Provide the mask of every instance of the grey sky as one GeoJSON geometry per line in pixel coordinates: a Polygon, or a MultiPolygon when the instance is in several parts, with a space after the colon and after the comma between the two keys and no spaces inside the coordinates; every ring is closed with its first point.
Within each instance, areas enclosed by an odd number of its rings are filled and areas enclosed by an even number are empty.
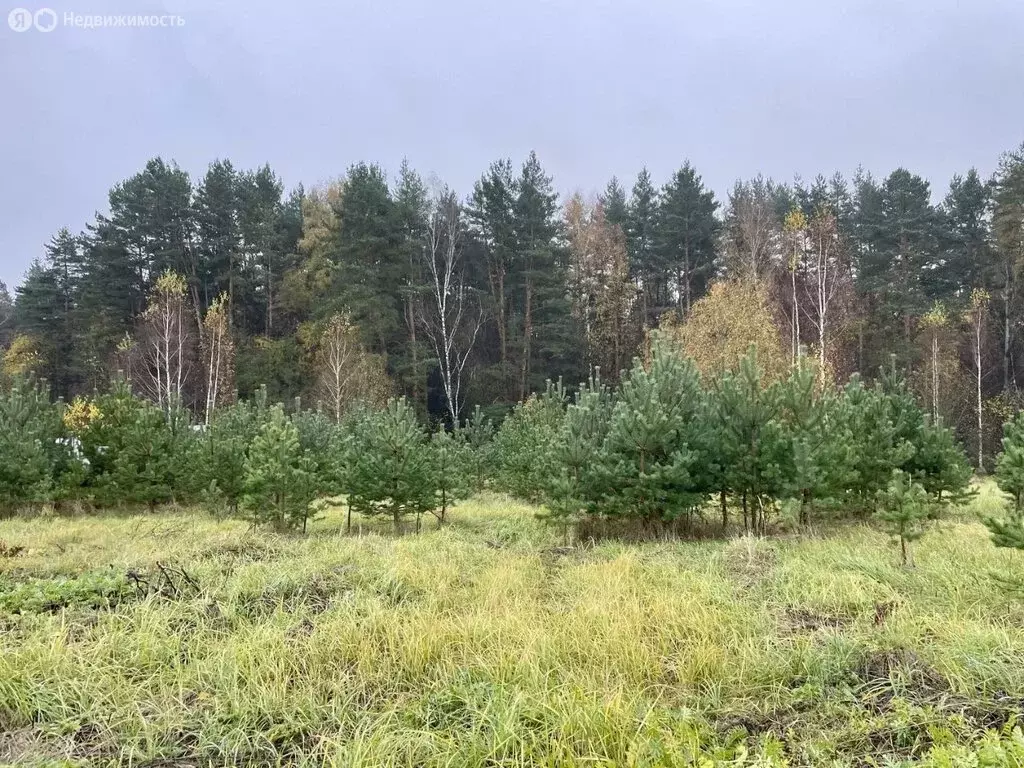
{"type": "Polygon", "coordinates": [[[0,17],[0,71],[3,75],[0,177],[0,277],[12,287],[52,234],[63,224],[78,232],[106,202],[108,187],[137,171],[153,155],[175,160],[196,177],[214,158],[229,157],[240,168],[269,162],[289,186],[332,178],[358,159],[377,161],[394,174],[403,155],[425,176],[436,174],[464,194],[492,159],[510,155],[516,163],[533,147],[561,191],[598,189],[615,173],[628,185],[641,165],[649,166],[658,184],[688,157],[720,196],[736,178],[762,173],[784,180],[862,166],[880,176],[901,164],[927,177],[940,197],[952,174],[976,166],[987,178],[1001,153],[1024,141],[1024,1],[1011,0],[659,0],[655,2],[426,0],[313,2],[198,0],[47,0],[57,14],[178,14],[186,20],[183,27],[142,29],[120,28],[14,32],[3,22],[16,4],[36,11],[37,0],[7,0],[0,17]]]}

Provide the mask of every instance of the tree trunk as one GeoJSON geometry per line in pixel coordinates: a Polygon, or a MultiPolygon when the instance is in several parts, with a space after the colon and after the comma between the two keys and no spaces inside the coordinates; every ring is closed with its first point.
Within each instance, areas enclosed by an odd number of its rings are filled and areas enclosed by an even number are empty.
{"type": "Polygon", "coordinates": [[[862,373],[864,366],[863,358],[864,350],[864,336],[863,319],[858,328],[858,371],[862,373]]]}
{"type": "Polygon", "coordinates": [[[1006,280],[1003,292],[1004,309],[1003,350],[1003,391],[1009,391],[1010,373],[1010,363],[1011,349],[1010,345],[1011,335],[1011,323],[1010,319],[1011,307],[1011,301],[1010,278],[1009,269],[1007,269],[1006,280]]]}
{"type": "Polygon", "coordinates": [[[795,265],[791,272],[791,281],[793,306],[792,343],[793,347],[792,352],[794,364],[798,362],[800,354],[800,336],[799,313],[799,308],[795,274],[795,265]]]}
{"type": "Polygon", "coordinates": [[[983,460],[983,429],[982,406],[982,381],[981,358],[981,323],[979,318],[976,325],[975,349],[976,357],[975,361],[976,365],[976,395],[977,417],[977,466],[979,474],[984,473],[983,460]]]}
{"type": "Polygon", "coordinates": [[[529,372],[529,366],[531,351],[531,340],[533,327],[532,308],[532,279],[528,276],[526,281],[524,315],[524,326],[523,355],[521,368],[519,400],[523,402],[526,398],[529,372]]]}

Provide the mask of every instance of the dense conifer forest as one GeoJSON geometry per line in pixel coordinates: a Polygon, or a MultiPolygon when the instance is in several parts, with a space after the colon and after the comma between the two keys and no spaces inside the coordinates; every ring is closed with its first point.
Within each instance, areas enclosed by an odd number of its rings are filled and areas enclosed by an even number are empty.
{"type": "Polygon", "coordinates": [[[1024,255],[1024,148],[1005,153],[991,179],[967,168],[942,190],[902,167],[879,179],[863,173],[781,181],[760,177],[738,181],[723,200],[715,196],[689,162],[662,179],[643,168],[633,180],[611,179],[601,193],[560,198],[537,156],[493,162],[469,191],[428,184],[405,163],[394,178],[378,165],[358,163],[325,187],[286,189],[269,166],[247,171],[219,159],[198,179],[159,157],[116,186],[85,231],[59,230],[18,286],[0,296],[0,332],[6,377],[31,371],[63,400],[107,390],[120,370],[137,393],[159,403],[172,398],[203,420],[220,404],[253,397],[264,386],[270,402],[302,402],[341,414],[351,403],[403,396],[423,419],[463,423],[477,405],[499,422],[513,405],[560,378],[570,393],[598,367],[603,381],[614,385],[636,356],[649,356],[652,330],[670,334],[708,367],[732,366],[755,340],[765,370],[781,370],[806,357],[828,381],[841,385],[855,372],[872,381],[892,357],[925,411],[954,430],[976,464],[992,470],[1003,423],[1018,407],[1024,295],[1017,284],[1024,255]],[[714,301],[716,284],[731,298],[714,301]]]}

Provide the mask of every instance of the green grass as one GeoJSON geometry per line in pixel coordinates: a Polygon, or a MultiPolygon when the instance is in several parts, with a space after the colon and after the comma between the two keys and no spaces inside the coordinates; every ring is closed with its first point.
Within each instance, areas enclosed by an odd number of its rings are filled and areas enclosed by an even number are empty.
{"type": "MultiPolygon", "coordinates": [[[[0,559],[0,764],[153,765],[522,766],[847,765],[1024,766],[1024,740],[1012,714],[1024,710],[1024,602],[996,588],[993,576],[1024,576],[1024,553],[996,550],[971,516],[943,523],[915,546],[916,569],[901,569],[893,542],[868,526],[839,527],[822,536],[562,547],[561,534],[534,520],[535,509],[486,496],[455,508],[449,528],[396,538],[368,525],[346,537],[340,509],[312,525],[308,537],[247,532],[244,522],[216,521],[198,511],[0,521],[0,541],[26,550],[0,559]]],[[[1002,503],[987,483],[974,506],[990,515],[1002,503]]]]}

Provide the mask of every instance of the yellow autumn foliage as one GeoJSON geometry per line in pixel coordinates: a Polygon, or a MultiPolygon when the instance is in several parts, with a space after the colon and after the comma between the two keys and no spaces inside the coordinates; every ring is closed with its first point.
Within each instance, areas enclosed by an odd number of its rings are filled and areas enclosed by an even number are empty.
{"type": "Polygon", "coordinates": [[[2,367],[2,372],[5,377],[22,376],[37,372],[42,364],[42,359],[38,352],[35,340],[26,334],[18,334],[14,338],[8,348],[3,352],[2,367]]]}
{"type": "Polygon", "coordinates": [[[102,416],[100,409],[93,401],[77,396],[66,408],[62,417],[65,427],[72,433],[78,435],[85,431],[89,425],[100,420],[102,416]]]}
{"type": "Polygon", "coordinates": [[[662,319],[660,334],[671,345],[694,361],[703,378],[715,380],[725,372],[738,370],[740,361],[752,345],[757,348],[757,358],[766,383],[784,379],[790,372],[791,358],[782,341],[782,333],[776,322],[765,289],[751,279],[713,282],[708,294],[694,304],[688,316],[680,323],[670,314],[662,319]]]}

